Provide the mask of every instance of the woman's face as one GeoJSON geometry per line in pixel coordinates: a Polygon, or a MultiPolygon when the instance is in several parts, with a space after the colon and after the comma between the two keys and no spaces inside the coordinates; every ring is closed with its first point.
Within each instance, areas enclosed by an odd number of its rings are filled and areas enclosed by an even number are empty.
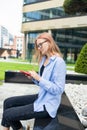
{"type": "Polygon", "coordinates": [[[42,54],[42,55],[46,55],[48,51],[49,47],[49,44],[47,40],[45,39],[38,39],[36,44],[37,48],[42,54]]]}

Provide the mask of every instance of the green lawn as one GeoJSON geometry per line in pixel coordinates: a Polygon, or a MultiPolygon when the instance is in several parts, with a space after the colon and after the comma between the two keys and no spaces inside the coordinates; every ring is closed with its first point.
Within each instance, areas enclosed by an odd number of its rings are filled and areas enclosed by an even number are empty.
{"type": "Polygon", "coordinates": [[[5,71],[12,70],[16,71],[20,70],[24,70],[28,71],[29,70],[33,70],[38,71],[38,65],[26,64],[22,63],[21,65],[21,63],[17,63],[5,62],[0,62],[0,80],[4,80],[5,72],[5,71]]]}

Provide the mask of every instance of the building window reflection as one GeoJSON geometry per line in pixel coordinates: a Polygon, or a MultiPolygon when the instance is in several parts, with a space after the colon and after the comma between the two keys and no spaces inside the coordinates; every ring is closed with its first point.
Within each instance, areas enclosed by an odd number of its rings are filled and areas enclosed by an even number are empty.
{"type": "Polygon", "coordinates": [[[59,18],[67,16],[67,14],[65,13],[63,8],[61,7],[56,7],[58,8],[53,8],[47,9],[36,11],[31,12],[23,13],[23,22],[35,21],[40,20],[46,20],[55,18],[59,18]]]}

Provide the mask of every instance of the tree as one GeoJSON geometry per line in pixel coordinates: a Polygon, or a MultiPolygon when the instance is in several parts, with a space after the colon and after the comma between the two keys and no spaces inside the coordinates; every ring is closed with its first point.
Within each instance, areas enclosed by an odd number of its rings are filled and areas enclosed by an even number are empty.
{"type": "Polygon", "coordinates": [[[63,6],[65,13],[70,14],[82,13],[81,14],[87,13],[87,0],[65,0],[63,4],[63,6]]]}
{"type": "Polygon", "coordinates": [[[81,50],[80,54],[79,55],[75,64],[75,72],[87,74],[87,43],[86,43],[81,50]]]}

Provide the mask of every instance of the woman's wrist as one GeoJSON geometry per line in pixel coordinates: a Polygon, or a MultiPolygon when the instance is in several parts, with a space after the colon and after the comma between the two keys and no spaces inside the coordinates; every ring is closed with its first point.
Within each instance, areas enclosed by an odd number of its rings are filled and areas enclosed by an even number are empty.
{"type": "Polygon", "coordinates": [[[40,81],[41,79],[40,75],[39,77],[38,75],[37,80],[40,81]]]}

